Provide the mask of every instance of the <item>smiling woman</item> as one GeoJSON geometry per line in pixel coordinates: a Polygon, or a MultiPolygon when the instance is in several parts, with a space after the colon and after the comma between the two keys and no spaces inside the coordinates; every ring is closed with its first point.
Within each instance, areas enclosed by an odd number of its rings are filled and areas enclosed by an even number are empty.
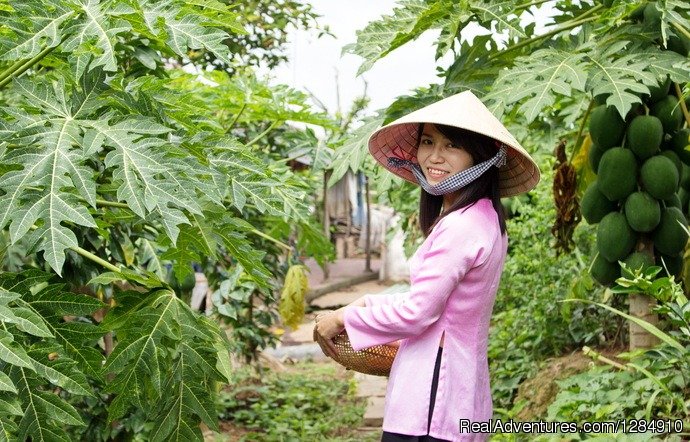
{"type": "MultiPolygon", "coordinates": [[[[395,174],[420,185],[422,194],[420,210],[421,227],[426,239],[410,260],[410,291],[389,296],[365,296],[338,310],[319,317],[315,330],[322,340],[329,341],[345,329],[352,347],[356,351],[396,341],[400,344],[390,371],[384,415],[382,442],[484,441],[488,434],[464,434],[457,424],[461,418],[476,422],[487,422],[493,413],[487,359],[488,329],[495,296],[507,251],[507,236],[500,198],[528,191],[539,181],[539,172],[536,164],[508,131],[469,90],[415,111],[375,131],[368,140],[369,151],[380,164],[395,174]]],[[[333,357],[333,346],[327,345],[325,350],[333,357]]]]}

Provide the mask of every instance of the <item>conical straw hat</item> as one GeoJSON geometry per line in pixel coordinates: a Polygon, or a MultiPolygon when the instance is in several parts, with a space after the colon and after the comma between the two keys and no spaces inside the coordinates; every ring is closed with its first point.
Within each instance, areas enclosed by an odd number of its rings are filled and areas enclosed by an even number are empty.
{"type": "Polygon", "coordinates": [[[513,196],[531,190],[539,182],[540,173],[537,165],[527,152],[508,131],[503,125],[471,91],[465,91],[434,103],[400,118],[376,130],[370,137],[368,143],[369,151],[379,163],[393,173],[410,182],[417,184],[416,178],[409,169],[389,166],[388,158],[393,157],[416,162],[417,138],[419,123],[427,123],[447,125],[475,132],[493,139],[507,147],[507,163],[499,169],[499,188],[501,197],[513,196]]]}

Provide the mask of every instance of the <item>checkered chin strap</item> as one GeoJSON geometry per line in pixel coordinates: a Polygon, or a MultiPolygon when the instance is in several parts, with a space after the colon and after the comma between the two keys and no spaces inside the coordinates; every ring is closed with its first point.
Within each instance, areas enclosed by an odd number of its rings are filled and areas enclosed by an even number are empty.
{"type": "Polygon", "coordinates": [[[423,189],[433,195],[443,195],[453,192],[466,186],[475,180],[488,170],[491,166],[502,167],[507,163],[505,146],[501,146],[494,157],[455,174],[434,185],[429,184],[419,164],[399,158],[389,157],[388,162],[389,167],[402,168],[406,168],[412,172],[423,189]]]}

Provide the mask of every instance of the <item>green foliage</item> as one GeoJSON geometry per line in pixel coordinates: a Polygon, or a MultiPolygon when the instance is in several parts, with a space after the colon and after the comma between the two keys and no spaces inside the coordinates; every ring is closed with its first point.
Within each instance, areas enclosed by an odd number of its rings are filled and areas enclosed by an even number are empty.
{"type": "Polygon", "coordinates": [[[83,426],[84,422],[78,411],[64,399],[69,396],[84,397],[94,397],[88,378],[92,381],[100,380],[103,357],[93,346],[103,334],[88,316],[104,305],[96,299],[68,292],[63,285],[50,280],[52,275],[36,270],[28,270],[21,273],[0,273],[0,421],[2,425],[2,435],[6,438],[48,440],[69,440],[64,428],[70,426],[83,426]],[[63,318],[71,316],[76,319],[68,321],[63,318]]]}
{"type": "Polygon", "coordinates": [[[594,230],[587,226],[579,226],[575,234],[576,246],[575,254],[555,256],[549,229],[556,217],[550,193],[551,161],[542,164],[543,181],[527,195],[528,201],[517,206],[518,215],[507,221],[509,249],[494,307],[488,350],[493,400],[496,408],[510,409],[518,386],[524,380],[537,372],[540,362],[551,356],[559,355],[585,344],[593,345],[614,340],[619,323],[612,315],[588,306],[563,306],[558,300],[572,298],[599,299],[601,290],[593,290],[593,283],[587,272],[587,265],[580,257],[590,255],[594,247],[594,230]]]}
{"type": "Polygon", "coordinates": [[[631,276],[617,279],[618,285],[611,289],[616,293],[643,293],[653,297],[660,303],[654,310],[668,323],[670,331],[666,332],[638,318],[626,314],[605,304],[594,303],[634,322],[658,337],[661,343],[652,349],[618,356],[629,360],[622,371],[616,371],[609,366],[596,368],[559,382],[560,392],[548,409],[548,418],[583,421],[624,419],[629,418],[652,420],[659,419],[683,420],[687,423],[690,418],[690,409],[687,403],[687,398],[690,391],[687,375],[690,370],[690,304],[681,287],[672,277],[657,278],[661,267],[651,267],[641,270],[630,271],[624,267],[624,272],[631,276]]]}
{"type": "MultiPolygon", "coordinates": [[[[331,252],[310,215],[309,197],[315,188],[312,180],[292,173],[287,165],[276,161],[288,147],[274,141],[292,129],[283,127],[288,120],[330,126],[330,119],[307,108],[305,95],[285,87],[269,88],[236,62],[228,47],[232,33],[244,33],[239,14],[229,5],[215,0],[113,1],[3,1],[0,10],[0,116],[0,264],[3,270],[50,269],[63,279],[29,290],[10,289],[22,296],[0,304],[5,329],[0,330],[2,426],[7,437],[32,440],[105,439],[143,433],[153,440],[200,440],[200,423],[216,429],[212,405],[216,384],[228,380],[228,342],[215,323],[191,311],[185,302],[194,283],[193,266],[206,272],[212,285],[232,272],[241,272],[254,293],[245,300],[251,311],[252,299],[265,301],[267,314],[259,315],[259,339],[252,340],[252,351],[271,343],[268,328],[275,322],[273,293],[284,270],[277,265],[279,255],[292,247],[287,238],[306,249],[323,261],[331,252]],[[232,77],[221,69],[198,77],[174,68],[205,55],[217,67],[237,74],[232,77]],[[77,295],[96,304],[91,311],[76,301],[69,305],[70,290],[91,295],[77,295]],[[278,239],[260,231],[268,222],[281,235],[278,239]],[[28,306],[38,302],[40,293],[40,313],[33,313],[28,306]]],[[[308,8],[285,2],[271,7],[293,23],[312,15],[308,8]]],[[[7,273],[7,282],[26,273],[7,273]]]]}
{"type": "Polygon", "coordinates": [[[300,370],[296,372],[272,373],[261,379],[253,377],[246,371],[236,371],[233,375],[232,386],[222,391],[216,405],[220,419],[231,422],[251,430],[244,440],[264,440],[268,441],[291,440],[342,440],[334,437],[348,429],[359,426],[365,407],[355,399],[355,384],[337,377],[332,365],[326,367],[311,363],[300,363],[300,370]]]}

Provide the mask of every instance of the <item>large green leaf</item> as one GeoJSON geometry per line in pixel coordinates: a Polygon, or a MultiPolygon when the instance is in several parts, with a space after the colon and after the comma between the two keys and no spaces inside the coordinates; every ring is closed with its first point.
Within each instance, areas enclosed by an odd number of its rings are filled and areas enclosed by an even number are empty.
{"type": "Polygon", "coordinates": [[[91,69],[101,66],[103,70],[112,72],[117,70],[117,63],[115,46],[119,35],[132,29],[130,23],[118,17],[134,11],[127,5],[121,1],[102,2],[98,0],[74,0],[73,4],[78,8],[79,15],[65,31],[66,37],[61,50],[70,53],[70,60],[77,78],[81,77],[87,68],[91,69]]]}
{"type": "Polygon", "coordinates": [[[503,71],[496,82],[497,87],[492,90],[485,98],[488,102],[502,101],[504,106],[516,102],[521,102],[520,111],[528,122],[534,121],[542,111],[554,105],[559,96],[571,96],[574,90],[584,92],[588,73],[583,68],[584,54],[572,54],[567,52],[550,49],[534,51],[529,57],[518,59],[515,66],[509,70],[503,71]]]}
{"type": "Polygon", "coordinates": [[[20,1],[12,2],[13,13],[2,17],[3,27],[10,35],[3,33],[0,37],[0,59],[7,60],[27,59],[36,55],[47,47],[55,47],[60,43],[61,37],[60,27],[67,21],[75,16],[76,12],[64,2],[59,0],[48,0],[46,1],[20,1]]]}
{"type": "Polygon", "coordinates": [[[368,148],[367,141],[372,132],[380,127],[383,121],[383,116],[381,116],[367,118],[362,126],[356,129],[346,142],[337,148],[336,152],[333,159],[333,171],[328,183],[330,187],[343,177],[349,168],[354,171],[359,170],[368,154],[368,148]]]}

